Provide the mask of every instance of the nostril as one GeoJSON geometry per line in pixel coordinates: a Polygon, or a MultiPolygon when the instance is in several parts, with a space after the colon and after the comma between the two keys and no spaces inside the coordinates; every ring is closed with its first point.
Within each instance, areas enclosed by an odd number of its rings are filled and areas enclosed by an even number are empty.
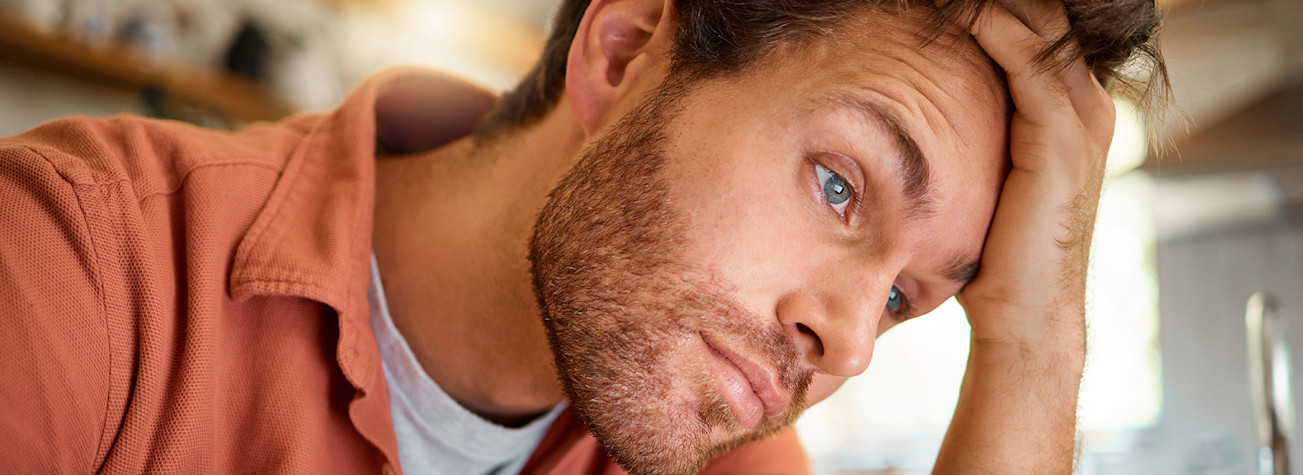
{"type": "Polygon", "coordinates": [[[803,336],[808,336],[808,338],[801,338],[804,340],[808,340],[810,345],[812,346],[810,354],[811,353],[815,355],[822,356],[824,352],[822,342],[818,335],[809,327],[802,323],[796,323],[796,327],[799,333],[803,336]]]}

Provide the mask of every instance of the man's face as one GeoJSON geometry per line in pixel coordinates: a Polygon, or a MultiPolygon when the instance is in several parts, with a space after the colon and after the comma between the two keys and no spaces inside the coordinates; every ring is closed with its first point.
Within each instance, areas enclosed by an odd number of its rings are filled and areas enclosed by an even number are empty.
{"type": "Polygon", "coordinates": [[[902,319],[930,311],[961,288],[981,248],[1001,185],[1007,131],[1007,95],[996,71],[970,38],[946,36],[920,50],[922,18],[874,13],[854,21],[833,38],[762,60],[748,74],[679,87],[668,83],[592,144],[554,192],[537,222],[530,248],[535,287],[563,384],[572,405],[616,460],[632,471],[676,473],[697,469],[713,454],[788,426],[807,407],[868,366],[875,338],[902,319]]]}

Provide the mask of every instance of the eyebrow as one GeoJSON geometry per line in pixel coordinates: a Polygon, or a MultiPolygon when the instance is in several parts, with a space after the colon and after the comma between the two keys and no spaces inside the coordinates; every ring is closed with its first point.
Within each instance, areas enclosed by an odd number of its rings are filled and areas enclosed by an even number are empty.
{"type": "Polygon", "coordinates": [[[870,122],[875,122],[885,126],[896,142],[896,148],[900,153],[896,155],[898,172],[903,183],[903,191],[908,204],[908,214],[911,218],[924,219],[933,216],[935,212],[935,203],[931,190],[929,162],[924,155],[911,134],[895,114],[873,101],[855,94],[844,93],[830,96],[829,101],[835,106],[849,109],[859,114],[870,122]]]}
{"type": "Polygon", "coordinates": [[[971,257],[957,256],[941,269],[941,275],[952,281],[965,284],[975,278],[980,269],[980,257],[971,257]]]}
{"type": "MultiPolygon", "coordinates": [[[[894,113],[874,101],[856,94],[843,93],[833,95],[829,98],[834,105],[852,110],[871,122],[877,122],[886,127],[895,140],[899,151],[897,163],[903,183],[904,194],[908,202],[908,213],[911,218],[921,219],[935,215],[935,202],[931,189],[929,161],[922,152],[913,136],[894,113]]],[[[949,280],[962,284],[966,284],[976,277],[980,269],[980,256],[970,257],[959,255],[953,258],[941,269],[940,274],[949,280]]]]}

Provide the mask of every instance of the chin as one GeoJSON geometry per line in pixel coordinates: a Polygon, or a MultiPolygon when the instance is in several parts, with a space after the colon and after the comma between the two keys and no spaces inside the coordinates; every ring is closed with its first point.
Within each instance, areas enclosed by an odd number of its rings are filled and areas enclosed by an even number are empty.
{"type": "MultiPolygon", "coordinates": [[[[573,353],[558,357],[562,378],[573,406],[585,424],[616,462],[633,474],[681,474],[698,472],[713,457],[730,449],[771,434],[789,426],[800,412],[803,402],[803,391],[799,391],[790,405],[777,414],[765,414],[749,428],[740,422],[739,410],[721,390],[721,377],[708,350],[697,339],[699,348],[683,345],[661,345],[658,349],[642,346],[644,357],[631,358],[627,355],[616,358],[613,365],[608,357],[617,356],[606,351],[627,348],[630,342],[604,345],[597,351],[573,353]],[[598,369],[586,367],[586,362],[604,361],[608,364],[598,369]]],[[[799,387],[808,386],[808,375],[799,387]]]]}

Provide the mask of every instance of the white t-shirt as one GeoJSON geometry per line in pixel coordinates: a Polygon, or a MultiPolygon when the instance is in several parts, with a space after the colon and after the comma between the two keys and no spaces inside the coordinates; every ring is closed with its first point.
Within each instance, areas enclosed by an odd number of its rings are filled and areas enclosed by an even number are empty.
{"type": "Polygon", "coordinates": [[[389,313],[375,258],[371,258],[371,283],[368,293],[371,311],[370,323],[378,342],[391,405],[391,413],[398,444],[398,455],[403,472],[410,475],[425,474],[517,474],[565,404],[520,428],[507,428],[488,421],[465,409],[439,388],[418,363],[402,335],[396,329],[389,313]]]}

